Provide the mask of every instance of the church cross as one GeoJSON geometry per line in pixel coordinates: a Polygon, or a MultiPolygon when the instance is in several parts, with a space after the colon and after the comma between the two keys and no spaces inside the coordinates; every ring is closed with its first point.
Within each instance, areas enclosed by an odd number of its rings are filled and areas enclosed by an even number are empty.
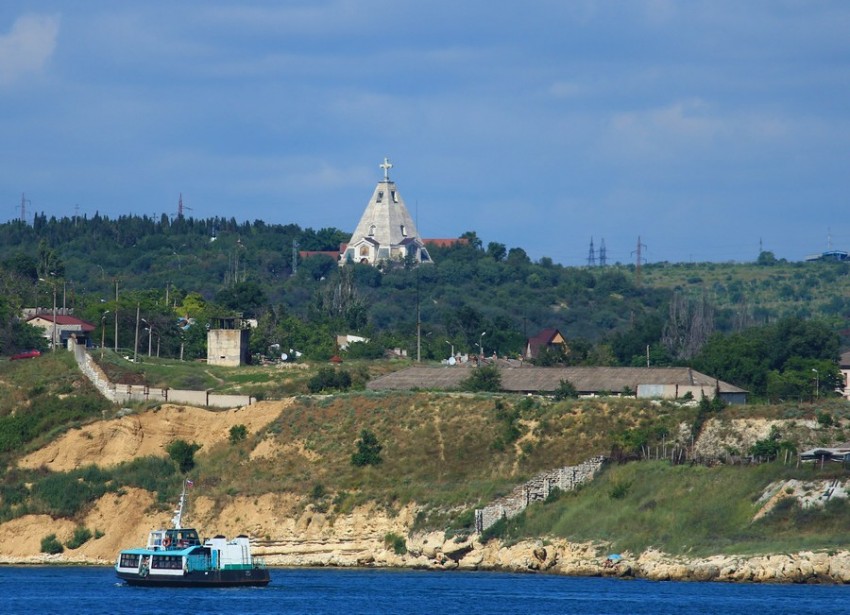
{"type": "Polygon", "coordinates": [[[388,181],[389,177],[388,176],[389,169],[393,167],[393,166],[389,161],[387,157],[385,157],[383,163],[378,166],[384,170],[384,177],[385,181],[388,181]]]}

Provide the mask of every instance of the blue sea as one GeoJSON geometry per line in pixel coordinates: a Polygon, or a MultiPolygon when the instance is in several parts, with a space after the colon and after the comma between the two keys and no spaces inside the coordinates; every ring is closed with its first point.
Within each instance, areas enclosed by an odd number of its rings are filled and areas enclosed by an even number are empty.
{"type": "Polygon", "coordinates": [[[602,578],[576,578],[537,574],[329,569],[272,569],[272,582],[267,588],[214,589],[166,589],[129,587],[118,582],[111,568],[77,567],[0,567],[0,614],[48,615],[53,614],[178,614],[193,613],[260,614],[287,613],[310,614],[370,613],[381,614],[443,615],[480,613],[563,614],[601,615],[624,614],[701,614],[768,613],[772,615],[844,612],[850,602],[850,586],[822,585],[770,585],[664,582],[602,578]]]}

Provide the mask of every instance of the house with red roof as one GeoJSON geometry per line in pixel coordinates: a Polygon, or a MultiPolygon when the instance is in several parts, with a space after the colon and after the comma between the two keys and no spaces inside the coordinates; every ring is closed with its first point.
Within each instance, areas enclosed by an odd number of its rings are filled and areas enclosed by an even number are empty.
{"type": "Polygon", "coordinates": [[[568,348],[567,343],[565,338],[558,329],[550,328],[541,330],[536,336],[527,338],[525,354],[525,359],[535,359],[539,357],[544,350],[559,348],[566,352],[568,348]]]}
{"type": "Polygon", "coordinates": [[[41,312],[27,319],[27,323],[43,330],[43,336],[53,344],[54,340],[57,346],[65,346],[68,339],[75,338],[79,344],[89,345],[90,335],[95,329],[94,325],[73,316],[67,314],[48,312],[41,312]]]}

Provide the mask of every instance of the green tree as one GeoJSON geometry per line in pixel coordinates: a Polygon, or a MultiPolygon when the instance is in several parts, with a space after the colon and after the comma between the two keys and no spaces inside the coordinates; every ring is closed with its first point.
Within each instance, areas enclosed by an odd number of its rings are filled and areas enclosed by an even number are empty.
{"type": "Polygon", "coordinates": [[[351,461],[352,465],[359,467],[370,465],[380,465],[383,461],[380,455],[383,447],[379,442],[375,434],[367,429],[363,429],[360,434],[360,437],[356,443],[356,450],[352,455],[351,461]]]}
{"type": "Polygon", "coordinates": [[[554,396],[556,400],[561,400],[578,397],[578,392],[575,386],[567,380],[563,379],[560,381],[558,389],[556,389],[554,396]]]}
{"type": "Polygon", "coordinates": [[[486,366],[475,368],[470,370],[470,376],[461,382],[461,389],[469,391],[489,391],[493,392],[501,390],[501,374],[498,368],[494,366],[486,366]]]}
{"type": "Polygon", "coordinates": [[[166,449],[171,459],[175,462],[182,473],[186,473],[192,470],[195,466],[194,454],[203,446],[196,443],[189,443],[182,439],[178,439],[169,444],[166,449]]]}

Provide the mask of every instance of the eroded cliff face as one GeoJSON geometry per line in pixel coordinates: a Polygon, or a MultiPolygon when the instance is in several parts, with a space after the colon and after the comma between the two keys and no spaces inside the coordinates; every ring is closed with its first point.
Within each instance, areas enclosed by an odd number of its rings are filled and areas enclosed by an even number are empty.
{"type": "MultiPolygon", "coordinates": [[[[254,553],[271,566],[382,566],[439,569],[542,571],[569,575],[641,577],[658,580],[710,580],[764,582],[850,582],[850,551],[761,555],[748,557],[719,555],[705,558],[676,557],[652,549],[640,554],[623,553],[623,559],[613,567],[605,564],[611,547],[602,543],[571,543],[564,540],[528,541],[506,546],[495,540],[483,544],[475,537],[445,539],[443,532],[410,534],[419,508],[412,504],[392,513],[376,505],[359,506],[346,514],[319,513],[299,495],[271,493],[255,497],[236,496],[217,502],[201,493],[191,494],[188,520],[203,536],[249,534],[255,546],[254,553]],[[386,542],[388,533],[406,538],[406,552],[398,555],[386,542]]],[[[108,466],[142,455],[164,455],[165,445],[177,438],[203,443],[206,448],[227,439],[231,426],[244,423],[252,433],[278,417],[288,402],[267,402],[246,409],[212,413],[196,408],[166,406],[154,412],[130,415],[73,430],[55,442],[21,459],[19,465],[27,468],[46,467],[57,472],[93,463],[108,466]]],[[[29,515],[0,524],[0,563],[76,563],[111,565],[121,549],[144,544],[149,530],[170,525],[171,510],[156,510],[154,495],[141,489],[130,488],[101,497],[80,522],[98,535],[78,548],[54,556],[40,553],[42,538],[53,533],[64,545],[73,535],[77,523],[44,515],[29,515]]],[[[814,429],[806,423],[760,421],[748,425],[746,429],[709,422],[704,430],[706,452],[747,446],[749,441],[766,437],[775,424],[782,429],[814,429]]],[[[796,492],[797,486],[781,484],[770,487],[762,499],[766,509],[781,498],[796,492]]],[[[249,457],[274,459],[282,445],[266,440],[259,442],[249,457]]],[[[800,488],[800,493],[818,493],[822,485],[800,488]]],[[[284,446],[302,448],[304,443],[293,442],[284,446]]],[[[314,453],[299,449],[306,459],[314,453]]]]}

